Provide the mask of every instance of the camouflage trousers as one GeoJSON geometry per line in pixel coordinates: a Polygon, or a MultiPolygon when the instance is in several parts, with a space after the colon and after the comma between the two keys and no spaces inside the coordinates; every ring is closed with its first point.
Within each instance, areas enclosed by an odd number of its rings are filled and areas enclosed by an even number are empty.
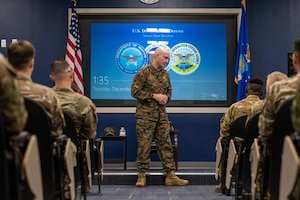
{"type": "Polygon", "coordinates": [[[137,170],[140,172],[145,172],[149,169],[151,160],[150,158],[151,144],[154,140],[156,142],[158,155],[162,163],[163,171],[169,171],[175,169],[173,159],[173,150],[170,137],[170,125],[168,121],[158,122],[149,121],[141,119],[137,119],[136,126],[136,133],[138,145],[137,154],[137,170]]]}

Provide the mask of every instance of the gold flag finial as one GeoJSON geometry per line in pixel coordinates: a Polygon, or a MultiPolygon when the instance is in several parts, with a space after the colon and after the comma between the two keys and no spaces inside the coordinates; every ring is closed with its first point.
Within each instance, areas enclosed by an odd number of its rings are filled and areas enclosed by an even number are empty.
{"type": "Polygon", "coordinates": [[[242,0],[241,3],[243,6],[246,12],[246,0],[242,0]]]}
{"type": "Polygon", "coordinates": [[[77,0],[70,0],[73,1],[74,6],[76,6],[77,2],[77,0]]]}

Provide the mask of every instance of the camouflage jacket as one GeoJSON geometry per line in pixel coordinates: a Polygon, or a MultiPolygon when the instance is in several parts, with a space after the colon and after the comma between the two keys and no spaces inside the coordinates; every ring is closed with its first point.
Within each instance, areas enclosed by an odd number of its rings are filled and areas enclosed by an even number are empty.
{"type": "Polygon", "coordinates": [[[300,84],[297,88],[297,89],[296,93],[295,98],[292,104],[292,115],[291,115],[293,126],[295,131],[299,133],[298,134],[300,133],[300,84]]]}
{"type": "Polygon", "coordinates": [[[9,65],[0,53],[0,112],[3,117],[4,122],[3,123],[6,131],[13,134],[16,134],[23,130],[26,124],[27,120],[27,112],[24,104],[24,100],[22,96],[19,92],[18,85],[16,81],[16,75],[14,69],[9,65]]]}
{"type": "Polygon", "coordinates": [[[246,98],[239,101],[231,105],[223,116],[220,121],[220,137],[226,137],[230,135],[230,128],[233,121],[239,117],[243,115],[248,115],[250,114],[250,110],[254,103],[261,100],[259,98],[257,95],[248,95],[246,98]]]}
{"type": "Polygon", "coordinates": [[[260,113],[262,110],[265,104],[265,99],[263,100],[261,100],[254,103],[250,110],[250,112],[247,118],[247,119],[245,124],[246,126],[249,121],[256,113],[260,113]]]}
{"type": "Polygon", "coordinates": [[[72,117],[75,125],[78,136],[78,137],[87,139],[95,137],[98,120],[98,117],[96,113],[96,107],[92,101],[87,97],[80,94],[69,89],[55,87],[53,88],[57,95],[61,103],[62,107],[63,110],[66,111],[71,114],[72,117]]]}
{"type": "Polygon", "coordinates": [[[146,65],[137,72],[134,78],[131,88],[131,95],[137,99],[136,118],[152,121],[160,121],[158,120],[168,121],[168,117],[166,111],[166,105],[159,104],[156,100],[152,98],[153,93],[159,93],[168,95],[168,100],[171,100],[172,88],[168,72],[164,69],[157,70],[151,65],[146,65]]]}
{"type": "Polygon", "coordinates": [[[259,117],[258,123],[259,133],[264,136],[269,136],[272,134],[274,125],[275,117],[278,110],[284,101],[290,98],[295,96],[297,86],[300,84],[300,74],[297,75],[292,77],[285,80],[280,81],[276,82],[271,86],[269,91],[266,97],[266,102],[264,107],[259,117]]]}
{"type": "Polygon", "coordinates": [[[52,136],[60,136],[63,132],[63,130],[65,126],[65,122],[62,108],[59,100],[57,97],[56,93],[50,88],[46,86],[35,83],[29,78],[25,77],[18,77],[18,81],[20,92],[23,96],[34,100],[42,104],[44,107],[50,120],[51,124],[51,132],[52,136]]]}

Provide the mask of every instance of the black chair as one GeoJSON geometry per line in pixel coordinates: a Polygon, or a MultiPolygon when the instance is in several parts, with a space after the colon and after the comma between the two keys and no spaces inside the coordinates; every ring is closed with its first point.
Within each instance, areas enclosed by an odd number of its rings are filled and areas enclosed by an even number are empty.
{"type": "Polygon", "coordinates": [[[43,199],[43,194],[41,173],[40,160],[37,141],[36,136],[24,131],[13,135],[6,131],[3,125],[4,121],[3,120],[2,115],[0,115],[0,126],[1,156],[1,163],[0,167],[2,176],[1,177],[1,184],[0,189],[2,198],[7,199],[43,199]]]}
{"type": "Polygon", "coordinates": [[[56,137],[52,137],[51,132],[51,123],[46,111],[42,105],[38,102],[32,99],[24,97],[24,101],[28,114],[28,118],[25,130],[37,136],[38,144],[40,155],[40,161],[42,170],[43,188],[43,198],[44,200],[56,198],[62,199],[69,198],[65,196],[67,193],[68,187],[64,187],[66,179],[70,180],[68,174],[64,157],[65,155],[67,140],[68,138],[64,135],[56,137]]]}
{"type": "Polygon", "coordinates": [[[51,136],[50,121],[47,115],[45,110],[41,104],[33,100],[28,98],[24,98],[25,105],[28,113],[28,120],[26,125],[25,130],[37,136],[39,148],[40,155],[40,159],[42,171],[44,200],[52,200],[56,190],[54,170],[54,163],[52,151],[52,142],[53,140],[51,136]]]}
{"type": "Polygon", "coordinates": [[[255,138],[257,138],[258,134],[258,121],[260,113],[256,113],[251,117],[246,125],[245,139],[245,143],[244,148],[245,148],[244,153],[244,160],[242,166],[242,175],[241,179],[243,180],[243,188],[242,195],[246,197],[245,198],[250,195],[251,191],[251,170],[250,166],[251,164],[249,159],[250,157],[251,147],[255,138]]]}
{"type": "Polygon", "coordinates": [[[235,189],[235,193],[230,195],[235,195],[236,200],[237,199],[239,194],[241,194],[241,190],[242,188],[240,184],[240,179],[242,171],[240,169],[242,165],[239,163],[243,163],[243,159],[244,143],[246,131],[245,124],[247,117],[247,115],[243,115],[234,120],[230,128],[230,137],[228,153],[226,170],[225,187],[225,192],[228,196],[231,193],[229,192],[232,187],[235,189]]]}
{"type": "MultiPolygon", "coordinates": [[[[94,166],[95,159],[94,161],[93,159],[95,156],[93,151],[93,141],[92,139],[88,140],[86,139],[78,138],[76,128],[72,117],[71,114],[66,111],[64,111],[65,123],[66,121],[66,126],[64,130],[64,134],[68,136],[71,140],[77,147],[77,165],[74,169],[75,179],[75,187],[77,188],[80,183],[81,187],[81,194],[83,194],[85,200],[86,198],[86,189],[87,187],[91,187],[92,183],[93,173],[92,166],[94,166]]],[[[76,191],[77,196],[80,195],[76,191]]]]}
{"type": "MultiPolygon", "coordinates": [[[[171,121],[169,122],[170,126],[170,137],[172,144],[174,160],[175,165],[175,169],[177,172],[178,168],[178,130],[175,129],[174,125],[171,121]]],[[[150,153],[153,154],[157,154],[157,145],[154,140],[151,144],[151,148],[150,153]]]]}
{"type": "Polygon", "coordinates": [[[278,199],[279,195],[279,184],[281,164],[281,159],[284,137],[293,133],[294,131],[291,120],[291,105],[294,98],[289,98],[283,103],[276,114],[273,132],[271,136],[270,159],[269,182],[268,182],[270,190],[271,198],[274,199],[278,199]]]}
{"type": "Polygon", "coordinates": [[[5,152],[7,148],[6,138],[5,135],[6,135],[3,123],[4,123],[3,120],[2,115],[0,115],[0,156],[0,163],[1,161],[0,169],[1,173],[0,188],[0,192],[2,196],[3,199],[10,199],[10,195],[9,190],[10,192],[9,176],[8,178],[9,172],[8,167],[8,163],[5,152]]]}

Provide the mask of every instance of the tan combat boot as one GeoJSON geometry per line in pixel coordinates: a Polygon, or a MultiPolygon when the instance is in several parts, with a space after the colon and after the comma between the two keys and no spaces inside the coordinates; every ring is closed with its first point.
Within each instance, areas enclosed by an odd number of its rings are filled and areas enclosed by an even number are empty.
{"type": "Polygon", "coordinates": [[[166,175],[165,184],[165,185],[170,186],[183,186],[188,184],[190,182],[187,180],[181,179],[175,175],[174,171],[172,170],[170,171],[168,171],[166,175]]]}
{"type": "Polygon", "coordinates": [[[146,186],[146,173],[144,172],[139,172],[138,175],[138,179],[136,183],[136,187],[142,187],[146,186]]]}

